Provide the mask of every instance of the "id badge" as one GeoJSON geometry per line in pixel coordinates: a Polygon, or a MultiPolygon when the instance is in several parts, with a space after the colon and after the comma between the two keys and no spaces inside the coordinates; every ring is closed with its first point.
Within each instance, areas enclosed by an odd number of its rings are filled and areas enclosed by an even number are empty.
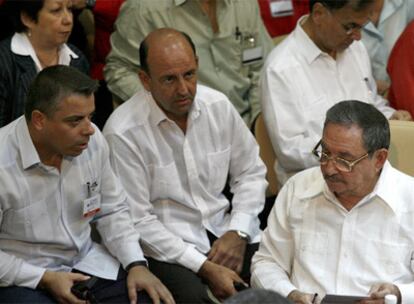
{"type": "Polygon", "coordinates": [[[101,198],[100,194],[97,194],[93,196],[88,198],[83,201],[83,217],[89,217],[94,215],[100,211],[101,202],[101,198]]]}
{"type": "Polygon", "coordinates": [[[261,46],[257,46],[257,39],[255,34],[249,33],[244,33],[242,36],[242,65],[246,65],[254,63],[263,59],[263,47],[261,46]]]}

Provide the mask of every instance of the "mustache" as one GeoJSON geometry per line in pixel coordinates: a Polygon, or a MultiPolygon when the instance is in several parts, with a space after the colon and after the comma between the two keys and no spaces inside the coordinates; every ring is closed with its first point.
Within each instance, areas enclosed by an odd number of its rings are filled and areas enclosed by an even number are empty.
{"type": "Polygon", "coordinates": [[[336,174],[332,175],[325,174],[323,175],[325,180],[325,181],[336,182],[338,182],[345,183],[343,179],[341,178],[336,174]]]}

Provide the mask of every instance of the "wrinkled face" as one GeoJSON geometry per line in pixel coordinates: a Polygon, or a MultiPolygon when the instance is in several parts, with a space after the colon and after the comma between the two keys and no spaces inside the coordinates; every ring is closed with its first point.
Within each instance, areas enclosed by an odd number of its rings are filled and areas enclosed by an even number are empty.
{"type": "MultiPolygon", "coordinates": [[[[338,198],[345,197],[363,197],[372,191],[372,187],[376,184],[379,172],[382,167],[382,162],[378,160],[376,151],[373,156],[364,158],[354,166],[351,172],[340,172],[331,159],[324,165],[321,164],[321,170],[325,180],[329,188],[338,198]]],[[[353,161],[359,158],[369,152],[363,147],[362,130],[356,125],[346,126],[335,124],[328,124],[324,130],[322,140],[322,151],[332,157],[339,157],[349,161],[353,161]]]]}
{"type": "Polygon", "coordinates": [[[186,41],[180,39],[164,47],[155,47],[150,46],[149,50],[148,59],[149,74],[143,71],[140,72],[140,78],[146,90],[151,92],[154,99],[158,105],[170,119],[177,121],[186,118],[191,107],[196,93],[197,77],[197,60],[191,47],[186,41]]]}
{"type": "Polygon", "coordinates": [[[94,96],[93,94],[89,96],[72,95],[61,101],[51,118],[44,115],[42,127],[43,142],[49,154],[57,154],[63,156],[70,156],[74,157],[80,155],[88,146],[89,137],[95,133],[94,129],[91,123],[91,118],[95,109],[94,102],[94,96]]]}
{"type": "Polygon", "coordinates": [[[337,10],[331,10],[319,3],[316,3],[313,9],[319,13],[319,24],[317,36],[317,44],[322,50],[329,53],[333,51],[338,52],[342,51],[349,47],[354,40],[361,40],[361,29],[370,21],[370,17],[374,6],[368,6],[364,9],[357,12],[353,9],[351,3],[342,8],[337,10]]]}
{"type": "Polygon", "coordinates": [[[72,4],[72,0],[44,0],[43,7],[38,13],[38,19],[35,21],[27,17],[26,18],[22,17],[22,21],[28,28],[32,39],[37,43],[43,46],[48,46],[57,47],[68,41],[73,25],[72,4]]]}

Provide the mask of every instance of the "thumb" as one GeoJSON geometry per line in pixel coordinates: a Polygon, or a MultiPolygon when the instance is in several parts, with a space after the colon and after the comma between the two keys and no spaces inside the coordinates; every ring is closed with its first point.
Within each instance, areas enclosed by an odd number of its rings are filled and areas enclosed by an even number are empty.
{"type": "Polygon", "coordinates": [[[77,273],[69,273],[69,277],[75,282],[80,281],[84,281],[89,279],[92,277],[83,274],[77,273]]]}

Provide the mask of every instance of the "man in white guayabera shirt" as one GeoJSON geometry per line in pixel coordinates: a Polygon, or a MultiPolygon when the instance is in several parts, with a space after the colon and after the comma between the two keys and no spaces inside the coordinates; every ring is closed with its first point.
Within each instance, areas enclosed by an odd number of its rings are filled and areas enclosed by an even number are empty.
{"type": "Polygon", "coordinates": [[[110,166],[108,146],[103,136],[91,122],[91,117],[95,107],[94,98],[97,82],[72,67],[59,65],[44,69],[39,73],[29,89],[24,115],[0,129],[0,303],[85,303],[85,299],[78,299],[84,295],[90,302],[145,303],[156,302],[161,299],[167,303],[175,303],[171,295],[164,285],[147,269],[146,262],[138,242],[139,235],[133,226],[129,212],[126,195],[110,166]],[[81,294],[71,293],[74,283],[85,280],[94,275],[88,283],[89,291],[81,294]],[[93,220],[105,246],[92,242],[90,224],[93,220]]]}
{"type": "Polygon", "coordinates": [[[289,179],[280,192],[268,219],[268,227],[263,233],[260,247],[252,260],[252,284],[256,287],[271,289],[280,293],[295,302],[305,304],[318,303],[326,293],[369,297],[363,303],[384,304],[384,295],[391,294],[397,296],[402,304],[414,304],[414,178],[394,169],[387,160],[390,137],[390,131],[387,118],[373,106],[359,101],[342,101],[327,111],[322,138],[312,151],[321,166],[308,169],[289,179]]]}
{"type": "Polygon", "coordinates": [[[224,94],[197,83],[198,62],[194,45],[189,37],[175,30],[163,28],[150,33],[140,45],[141,68],[139,76],[145,88],[119,107],[110,117],[104,129],[104,134],[110,146],[114,170],[119,176],[127,192],[133,219],[140,234],[144,253],[148,258],[150,270],[156,274],[171,291],[177,302],[190,303],[208,302],[207,284],[217,298],[225,298],[235,293],[234,283],[248,277],[250,260],[259,240],[259,225],[258,214],[263,207],[267,183],[265,179],[265,167],[258,154],[258,147],[253,136],[234,107],[224,94]],[[222,193],[228,179],[233,198],[230,202],[222,193]]]}
{"type": "Polygon", "coordinates": [[[315,141],[321,137],[324,115],[329,108],[340,101],[355,99],[372,104],[388,118],[392,119],[409,120],[412,116],[406,111],[396,111],[388,106],[388,102],[377,94],[376,84],[372,74],[369,56],[361,40],[361,29],[369,20],[375,1],[371,0],[310,0],[311,15],[304,16],[299,20],[294,31],[270,53],[262,71],[260,84],[262,108],[264,119],[277,159],[275,170],[281,185],[292,175],[307,168],[317,165],[310,152],[315,141]]]}

